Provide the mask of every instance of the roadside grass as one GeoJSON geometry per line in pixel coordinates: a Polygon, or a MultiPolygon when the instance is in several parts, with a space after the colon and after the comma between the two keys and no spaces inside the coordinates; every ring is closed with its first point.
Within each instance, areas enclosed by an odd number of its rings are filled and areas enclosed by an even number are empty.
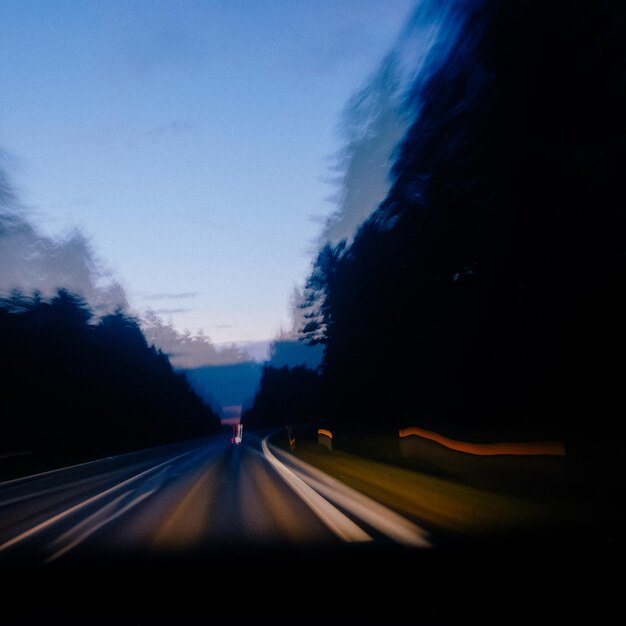
{"type": "Polygon", "coordinates": [[[572,503],[566,490],[564,460],[546,457],[478,457],[446,449],[438,444],[412,436],[410,442],[401,442],[402,446],[391,440],[361,442],[352,447],[363,448],[364,444],[371,449],[368,456],[340,450],[331,450],[316,443],[300,439],[292,452],[298,457],[387,506],[413,519],[431,530],[476,538],[529,533],[551,533],[572,528],[572,503]]]}
{"type": "Polygon", "coordinates": [[[439,477],[488,490],[535,498],[539,494],[552,498],[565,491],[567,482],[567,458],[554,456],[526,456],[504,455],[482,456],[457,451],[418,436],[401,438],[391,435],[353,435],[339,439],[337,447],[341,450],[355,455],[439,477]]]}

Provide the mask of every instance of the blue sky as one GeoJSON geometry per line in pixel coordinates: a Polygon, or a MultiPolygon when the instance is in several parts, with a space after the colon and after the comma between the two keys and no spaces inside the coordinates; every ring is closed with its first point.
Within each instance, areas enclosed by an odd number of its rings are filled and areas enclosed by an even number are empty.
{"type": "Polygon", "coordinates": [[[0,0],[0,145],[21,198],[45,233],[58,235],[77,227],[89,237],[97,254],[125,287],[134,310],[155,309],[180,329],[203,329],[216,343],[267,339],[289,324],[288,303],[293,287],[306,277],[319,224],[314,220],[333,209],[327,199],[335,189],[329,181],[333,155],[342,146],[335,128],[346,101],[376,67],[393,42],[413,8],[414,0],[330,0],[84,1],[0,0]]]}

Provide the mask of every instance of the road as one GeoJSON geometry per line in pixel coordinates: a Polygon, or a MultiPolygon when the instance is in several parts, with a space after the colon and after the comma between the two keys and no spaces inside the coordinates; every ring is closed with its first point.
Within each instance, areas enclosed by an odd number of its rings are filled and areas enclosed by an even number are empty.
{"type": "Polygon", "coordinates": [[[96,554],[172,553],[201,548],[269,544],[330,545],[340,542],[354,543],[391,542],[428,548],[428,538],[421,528],[379,504],[254,435],[247,433],[240,445],[234,445],[225,437],[142,451],[57,470],[0,484],[0,562],[47,563],[96,554]]]}
{"type": "MultiPolygon", "coordinates": [[[[430,539],[419,526],[248,432],[239,446],[222,437],[131,453],[0,484],[0,572],[2,576],[0,622],[8,624],[230,624],[279,624],[387,626],[410,623],[431,624],[462,623],[472,617],[508,624],[516,616],[526,625],[551,606],[556,620],[569,608],[580,615],[571,598],[587,598],[589,575],[602,583],[604,599],[619,577],[600,576],[605,567],[591,543],[565,540],[560,551],[551,539],[516,544],[479,542],[462,549],[427,549],[430,539]]],[[[593,602],[590,617],[611,606],[593,602]]],[[[608,573],[623,563],[618,550],[608,573]]]]}

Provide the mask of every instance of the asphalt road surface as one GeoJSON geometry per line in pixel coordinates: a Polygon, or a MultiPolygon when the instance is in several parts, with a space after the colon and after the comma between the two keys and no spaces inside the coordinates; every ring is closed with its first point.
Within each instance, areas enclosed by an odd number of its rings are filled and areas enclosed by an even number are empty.
{"type": "Polygon", "coordinates": [[[381,541],[424,547],[430,546],[425,532],[413,523],[250,433],[238,446],[225,437],[132,453],[45,473],[0,484],[0,559],[25,563],[50,563],[87,554],[169,553],[211,546],[227,547],[248,544],[332,544],[337,542],[362,543],[381,541]]]}

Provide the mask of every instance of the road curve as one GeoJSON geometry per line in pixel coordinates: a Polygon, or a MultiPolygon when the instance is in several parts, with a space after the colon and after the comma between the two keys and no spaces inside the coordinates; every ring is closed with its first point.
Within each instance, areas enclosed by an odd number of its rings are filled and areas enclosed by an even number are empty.
{"type": "Polygon", "coordinates": [[[247,434],[241,445],[234,445],[225,437],[136,452],[11,481],[0,484],[0,562],[47,563],[95,552],[112,553],[169,553],[212,546],[226,547],[247,544],[330,544],[342,542],[370,542],[379,539],[420,547],[429,545],[422,529],[377,503],[252,434],[247,434]]]}

